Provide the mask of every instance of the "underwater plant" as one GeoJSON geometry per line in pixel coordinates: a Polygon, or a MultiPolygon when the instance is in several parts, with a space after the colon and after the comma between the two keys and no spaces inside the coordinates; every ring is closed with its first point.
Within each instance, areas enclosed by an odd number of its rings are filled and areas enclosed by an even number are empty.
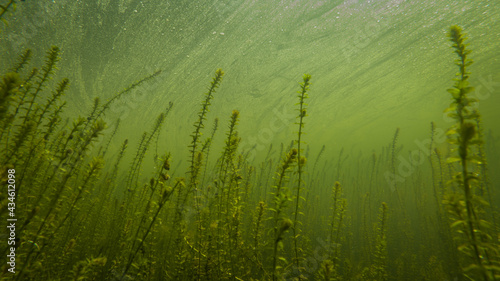
{"type": "Polygon", "coordinates": [[[388,208],[386,203],[382,202],[379,212],[378,222],[375,229],[377,235],[375,244],[375,248],[372,252],[373,257],[372,258],[373,262],[366,272],[364,276],[365,280],[381,281],[385,281],[389,278],[387,270],[387,235],[386,237],[387,229],[387,222],[388,208]]]}
{"type": "Polygon", "coordinates": [[[459,69],[453,87],[448,90],[452,97],[452,104],[444,111],[457,122],[447,131],[449,144],[457,147],[457,153],[447,159],[447,163],[458,163],[459,171],[455,173],[450,183],[461,189],[461,194],[448,194],[446,200],[454,221],[451,226],[464,236],[465,240],[458,248],[460,252],[469,257],[462,268],[466,277],[471,280],[482,280],[487,281],[500,279],[500,264],[498,260],[499,251],[493,243],[493,238],[488,232],[490,224],[480,217],[487,204],[482,198],[479,191],[481,179],[478,172],[474,171],[474,165],[481,165],[482,158],[474,153],[484,144],[478,132],[476,121],[480,113],[472,106],[479,101],[468,96],[474,89],[468,81],[469,77],[468,67],[474,62],[468,57],[471,52],[465,42],[467,38],[460,27],[455,25],[451,27],[448,35],[452,43],[452,47],[458,58],[455,63],[459,69]]]}
{"type": "Polygon", "coordinates": [[[15,12],[16,6],[15,0],[8,0],[8,3],[1,5],[0,6],[1,11],[0,12],[0,19],[5,25],[9,25],[8,24],[5,18],[4,19],[4,15],[12,6],[12,8],[15,12]]]}
{"type": "Polygon", "coordinates": [[[332,213],[330,227],[329,239],[328,240],[332,245],[335,250],[330,253],[329,259],[333,262],[334,268],[338,266],[338,261],[340,257],[338,256],[339,252],[341,235],[344,225],[345,214],[347,207],[347,203],[346,199],[341,197],[343,192],[341,184],[337,181],[334,185],[333,190],[333,195],[332,202],[333,200],[332,213]]]}
{"type": "Polygon", "coordinates": [[[205,179],[208,168],[208,164],[210,153],[210,149],[214,139],[215,134],[218,128],[218,124],[219,120],[218,118],[215,118],[213,124],[211,136],[208,138],[207,138],[202,150],[205,151],[206,151],[206,156],[205,165],[206,169],[204,171],[201,183],[203,184],[205,183],[205,179]]]}
{"type": "Polygon", "coordinates": [[[273,281],[281,279],[281,274],[277,271],[283,267],[278,265],[278,261],[286,262],[285,258],[279,255],[284,243],[282,242],[284,233],[292,226],[293,222],[289,218],[284,217],[283,213],[288,201],[291,201],[289,197],[288,190],[285,186],[287,179],[286,175],[288,171],[297,160],[298,149],[292,149],[285,157],[277,172],[277,179],[273,193],[273,207],[270,211],[274,212],[273,221],[273,226],[274,232],[272,244],[273,245],[272,266],[272,279],[273,281]]]}
{"type": "MultiPolygon", "coordinates": [[[[16,233],[0,231],[1,252],[11,260],[15,251],[15,268],[5,261],[0,270],[0,280],[36,281],[97,280],[107,281],[154,280],[204,281],[215,280],[241,281],[322,280],[326,281],[465,280],[485,281],[500,280],[498,206],[497,177],[486,175],[498,167],[494,132],[484,134],[469,78],[470,54],[465,36],[459,27],[452,27],[449,35],[458,58],[459,73],[451,89],[452,103],[447,111],[455,122],[448,132],[451,149],[439,147],[440,129],[432,122],[430,141],[421,147],[429,159],[410,159],[414,171],[402,181],[396,165],[405,144],[399,128],[387,137],[387,144],[367,153],[348,147],[336,147],[337,139],[326,145],[306,142],[305,124],[311,75],[302,75],[299,91],[290,98],[298,111],[288,125],[294,132],[290,139],[278,140],[278,133],[268,142],[247,146],[241,145],[249,133],[242,112],[221,107],[228,112],[225,120],[210,116],[211,104],[219,90],[224,73],[220,68],[212,75],[190,127],[183,127],[180,122],[166,134],[164,128],[184,117],[172,116],[172,101],[161,104],[147,131],[141,133],[126,127],[110,110],[114,103],[145,83],[160,78],[160,70],[150,74],[106,99],[96,96],[83,115],[75,118],[66,111],[74,96],[70,95],[74,81],[59,76],[62,49],[51,46],[43,57],[32,59],[33,53],[26,49],[0,77],[0,169],[0,220],[5,222],[16,213],[16,233]],[[172,144],[169,138],[172,134],[184,135],[185,140],[172,144]],[[221,122],[226,124],[224,135],[217,135],[221,122]],[[9,187],[15,178],[15,199],[9,187]],[[312,165],[306,163],[310,155],[317,156],[312,165]],[[32,62],[42,61],[39,68],[30,68],[32,62]],[[188,152],[175,163],[175,155],[188,152]],[[212,130],[204,134],[209,119],[212,130]],[[493,147],[484,147],[485,136],[493,147]],[[114,120],[106,125],[104,117],[114,120]],[[186,178],[173,178],[178,173],[186,178]],[[485,164],[488,155],[491,167],[485,164]]],[[[4,0],[0,10],[0,20],[12,10],[15,0],[4,0]]],[[[175,80],[178,88],[186,76],[178,75],[175,80]]],[[[165,97],[151,91],[157,101],[165,97]]]]}
{"type": "Polygon", "coordinates": [[[297,269],[299,273],[299,281],[301,280],[300,271],[301,271],[299,263],[300,263],[300,256],[299,252],[303,252],[303,250],[298,243],[298,241],[300,234],[299,220],[301,194],[303,181],[302,179],[304,166],[306,163],[306,157],[302,155],[301,143],[303,143],[302,139],[304,123],[304,119],[307,115],[307,112],[305,100],[308,98],[308,92],[310,84],[311,76],[307,74],[304,74],[303,81],[300,85],[301,89],[297,92],[299,100],[298,104],[299,106],[299,115],[297,115],[299,128],[296,143],[297,141],[297,155],[298,169],[297,188],[295,198],[295,205],[293,225],[293,232],[295,260],[295,264],[297,269]]]}
{"type": "Polygon", "coordinates": [[[197,179],[199,172],[201,163],[197,164],[195,160],[199,152],[198,150],[198,146],[200,143],[201,131],[204,127],[204,122],[213,98],[213,95],[220,84],[224,75],[223,69],[217,69],[211,83],[205,99],[202,104],[202,107],[198,115],[198,119],[194,125],[195,129],[191,136],[192,140],[191,144],[188,146],[190,149],[190,162],[189,175],[190,173],[188,192],[197,184],[197,179]]]}

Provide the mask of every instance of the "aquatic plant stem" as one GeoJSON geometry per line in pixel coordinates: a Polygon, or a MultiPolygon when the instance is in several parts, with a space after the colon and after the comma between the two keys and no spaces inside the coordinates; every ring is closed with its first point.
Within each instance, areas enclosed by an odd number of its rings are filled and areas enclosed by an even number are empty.
{"type": "MultiPolygon", "coordinates": [[[[468,165],[472,160],[469,154],[471,145],[478,144],[482,141],[477,139],[476,125],[470,121],[479,116],[477,111],[471,111],[469,107],[475,100],[468,97],[468,93],[472,92],[474,88],[469,86],[468,80],[469,76],[466,67],[471,65],[473,61],[467,57],[471,52],[464,43],[466,37],[462,32],[461,28],[457,26],[452,26],[448,35],[455,51],[459,58],[455,63],[460,69],[454,87],[447,90],[452,95],[453,103],[446,111],[454,111],[454,113],[449,115],[458,122],[447,134],[451,136],[455,136],[455,138],[449,139],[450,143],[458,145],[458,154],[461,166],[461,174],[458,183],[462,186],[465,198],[465,201],[467,233],[473,250],[473,258],[483,280],[492,280],[493,273],[488,272],[485,266],[489,262],[487,253],[483,254],[479,248],[480,238],[476,236],[480,233],[478,220],[473,203],[473,199],[474,195],[472,191],[471,180],[478,180],[477,176],[470,172],[468,165]]],[[[455,158],[449,158],[448,163],[455,162],[455,158]]]]}
{"type": "Polygon", "coordinates": [[[11,5],[15,5],[14,0],[9,0],[9,1],[6,5],[0,6],[0,8],[2,11],[0,13],[0,20],[3,16],[8,10],[11,5]]]}
{"type": "MultiPolygon", "coordinates": [[[[279,244],[283,238],[284,231],[278,226],[281,219],[282,223],[286,220],[281,214],[288,200],[288,196],[284,190],[284,186],[286,179],[286,172],[297,159],[297,149],[292,149],[286,156],[282,164],[279,168],[277,173],[278,177],[277,183],[275,187],[276,189],[273,195],[274,207],[273,212],[274,210],[274,226],[273,257],[272,280],[274,281],[278,280],[277,266],[278,258],[278,250],[279,244]]],[[[291,223],[289,224],[286,230],[290,227],[291,223]]]]}
{"type": "Polygon", "coordinates": [[[299,123],[298,121],[299,128],[297,140],[297,151],[298,165],[298,179],[295,202],[295,211],[293,225],[294,252],[295,256],[295,265],[298,271],[298,277],[299,281],[301,280],[299,262],[299,251],[298,238],[300,234],[299,223],[298,219],[300,203],[300,197],[302,186],[302,181],[303,167],[305,163],[305,157],[301,156],[301,147],[303,131],[302,131],[304,124],[303,120],[306,115],[306,107],[305,99],[308,98],[307,92],[309,89],[311,76],[307,74],[304,74],[303,81],[300,85],[301,85],[301,89],[298,93],[299,101],[299,123]]]}
{"type": "Polygon", "coordinates": [[[151,230],[151,229],[155,222],[161,210],[175,189],[179,187],[179,185],[182,185],[183,180],[178,180],[175,185],[174,187],[169,190],[165,189],[161,192],[160,196],[161,196],[158,207],[153,217],[151,222],[145,232],[139,244],[135,250],[130,257],[124,271],[123,272],[121,277],[120,280],[124,280],[125,277],[127,273],[130,268],[135,257],[141,248],[144,243],[144,242],[151,230]]]}

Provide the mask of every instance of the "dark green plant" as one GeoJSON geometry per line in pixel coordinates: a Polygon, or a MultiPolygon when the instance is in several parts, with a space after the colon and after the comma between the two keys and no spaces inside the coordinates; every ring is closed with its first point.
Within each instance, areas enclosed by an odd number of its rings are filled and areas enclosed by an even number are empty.
{"type": "Polygon", "coordinates": [[[142,137],[147,136],[142,139],[140,145],[138,149],[138,154],[134,159],[134,161],[130,171],[130,174],[128,183],[127,188],[131,189],[130,195],[134,196],[138,184],[140,172],[144,158],[154,137],[159,133],[164,122],[166,117],[166,113],[161,113],[157,118],[152,130],[149,135],[145,133],[142,137]]]}
{"type": "MultiPolygon", "coordinates": [[[[161,131],[159,131],[156,135],[155,152],[154,158],[156,166],[157,165],[161,164],[159,162],[160,158],[158,152],[158,145],[161,133],[161,131]]],[[[165,118],[166,118],[172,109],[173,105],[173,102],[170,101],[168,106],[165,111],[165,118]]]]}
{"type": "Polygon", "coordinates": [[[76,264],[71,272],[72,274],[72,279],[70,279],[74,281],[91,280],[97,280],[97,275],[99,271],[99,267],[103,267],[107,261],[107,257],[99,257],[97,258],[92,258],[81,261],[76,264]]]}
{"type": "Polygon", "coordinates": [[[98,153],[101,157],[104,157],[109,148],[110,144],[117,132],[121,122],[121,120],[119,117],[116,122],[113,130],[104,148],[101,146],[98,153]]]}
{"type": "Polygon", "coordinates": [[[344,225],[346,206],[347,202],[345,198],[342,198],[343,192],[341,184],[337,181],[334,185],[333,192],[333,201],[331,221],[330,225],[330,229],[329,240],[332,246],[335,250],[330,253],[330,260],[334,262],[335,268],[338,264],[339,257],[338,256],[340,248],[341,242],[340,244],[341,235],[344,225]]]}
{"type": "Polygon", "coordinates": [[[2,164],[5,165],[10,162],[10,163],[15,162],[11,160],[17,157],[19,151],[22,147],[26,146],[27,141],[29,140],[32,133],[36,127],[36,122],[31,121],[21,124],[20,128],[14,135],[14,140],[12,145],[10,145],[6,151],[5,155],[2,160],[2,164]]]}
{"type": "Polygon", "coordinates": [[[109,178],[109,182],[113,183],[115,180],[118,174],[118,168],[121,161],[122,160],[125,153],[126,149],[128,146],[128,139],[125,139],[119,151],[119,153],[112,170],[111,175],[109,178]]]}
{"type": "Polygon", "coordinates": [[[229,214],[229,203],[231,199],[231,189],[233,185],[234,180],[235,166],[234,160],[239,141],[238,134],[236,130],[236,126],[239,120],[239,113],[237,110],[233,110],[230,121],[229,126],[229,130],[227,134],[227,138],[225,142],[225,147],[220,162],[221,163],[219,173],[219,183],[218,187],[220,190],[223,196],[220,196],[220,203],[225,202],[226,204],[225,209],[223,209],[221,213],[229,214]]]}
{"type": "Polygon", "coordinates": [[[273,208],[269,210],[274,213],[273,218],[273,222],[274,232],[272,244],[273,245],[272,268],[272,277],[273,281],[280,279],[281,274],[278,270],[283,268],[282,266],[278,266],[278,261],[280,260],[284,263],[286,263],[286,259],[279,254],[280,250],[284,247],[282,242],[284,233],[292,226],[292,221],[284,216],[283,213],[288,202],[291,201],[289,192],[285,185],[287,181],[287,173],[292,166],[297,160],[297,156],[298,152],[297,149],[292,149],[285,157],[277,172],[277,180],[275,185],[275,189],[272,194],[273,196],[273,208]]]}
{"type": "Polygon", "coordinates": [[[5,25],[9,25],[8,24],[4,16],[4,15],[11,7],[14,12],[16,9],[16,5],[15,0],[8,0],[8,3],[1,5],[0,6],[0,19],[5,25]]]}
{"type": "Polygon", "coordinates": [[[219,120],[218,118],[215,118],[214,121],[211,135],[206,141],[206,145],[204,145],[203,151],[206,151],[205,169],[203,175],[201,183],[204,184],[206,175],[208,168],[208,164],[210,152],[211,145],[212,145],[215,134],[218,128],[218,124],[219,120]]]}
{"type": "Polygon", "coordinates": [[[259,253],[260,245],[262,237],[262,226],[264,218],[264,213],[266,212],[267,208],[267,207],[264,201],[260,201],[259,204],[256,209],[256,215],[254,221],[254,229],[253,242],[254,240],[253,246],[254,254],[258,260],[259,259],[260,259],[259,253]]]}
{"type": "MultiPolygon", "coordinates": [[[[219,265],[219,271],[222,273],[221,266],[225,264],[225,260],[233,260],[234,250],[238,246],[239,234],[238,227],[240,222],[239,215],[241,206],[239,192],[239,183],[241,176],[235,160],[236,154],[240,140],[236,129],[239,119],[239,111],[233,109],[229,123],[227,135],[221,157],[218,159],[218,176],[216,186],[216,192],[218,192],[216,206],[217,220],[220,224],[217,230],[216,244],[217,246],[217,262],[219,265]],[[220,245],[228,245],[228,249],[224,250],[220,245]]],[[[236,274],[236,268],[235,263],[230,263],[232,274],[236,274]]]]}
{"type": "Polygon", "coordinates": [[[174,273],[174,278],[182,278],[178,275],[183,275],[182,269],[184,266],[184,257],[181,256],[185,248],[182,242],[183,234],[185,230],[185,226],[183,220],[183,216],[189,197],[192,192],[198,185],[198,177],[201,170],[203,155],[203,151],[199,148],[201,141],[202,131],[210,105],[217,88],[220,86],[224,73],[221,69],[217,69],[211,82],[208,90],[205,94],[205,98],[199,111],[197,120],[194,124],[195,129],[191,135],[192,140],[189,146],[189,167],[188,172],[189,178],[187,184],[187,188],[179,191],[176,203],[173,224],[176,228],[176,233],[172,235],[169,239],[168,245],[174,242],[178,254],[172,270],[174,273]]]}
{"type": "MultiPolygon", "coordinates": [[[[3,123],[8,111],[10,106],[12,102],[15,98],[17,94],[19,86],[22,83],[18,74],[14,72],[13,73],[9,73],[2,77],[2,80],[0,86],[0,121],[3,123]]],[[[1,127],[4,128],[6,127],[1,127]]]]}
{"type": "Polygon", "coordinates": [[[31,95],[31,100],[29,103],[26,113],[24,117],[24,124],[29,120],[35,120],[34,116],[31,115],[34,109],[34,105],[38,109],[35,105],[36,105],[35,101],[42,90],[45,86],[48,80],[54,75],[56,68],[57,63],[60,59],[59,55],[60,49],[56,46],[52,46],[50,50],[47,52],[45,64],[42,68],[40,75],[36,78],[38,78],[35,82],[35,87],[34,91],[31,95]]]}
{"type": "Polygon", "coordinates": [[[89,115],[88,121],[97,120],[102,117],[111,106],[111,104],[122,97],[146,82],[151,80],[161,74],[162,70],[158,70],[153,73],[133,83],[129,86],[115,95],[105,103],[95,115],[93,113],[90,117],[89,115]]]}
{"type": "MultiPolygon", "coordinates": [[[[163,186],[160,190],[160,197],[157,203],[157,208],[153,216],[142,237],[139,241],[140,241],[136,248],[132,247],[132,251],[128,259],[128,261],[122,274],[121,279],[125,278],[126,275],[132,265],[132,263],[138,253],[142,248],[145,241],[157,219],[160,212],[171,195],[175,189],[182,187],[184,183],[182,178],[179,178],[173,187],[167,186],[163,186]]],[[[160,178],[166,170],[169,166],[165,164],[160,169],[160,178]]],[[[165,163],[168,163],[168,155],[165,161],[165,163]]],[[[149,200],[148,204],[152,202],[149,200]]],[[[154,193],[154,188],[152,193],[154,193]]]]}
{"type": "Polygon", "coordinates": [[[498,257],[498,249],[494,249],[491,242],[491,236],[487,233],[488,223],[480,218],[484,203],[478,191],[481,179],[478,173],[472,171],[475,165],[481,165],[482,158],[475,155],[474,151],[477,151],[483,142],[479,136],[476,121],[480,113],[472,107],[478,101],[468,95],[475,90],[470,85],[468,67],[474,62],[468,57],[471,52],[464,41],[468,38],[463,33],[461,28],[457,26],[452,26],[448,35],[452,43],[452,47],[458,58],[455,62],[459,69],[453,87],[448,90],[452,97],[452,104],[444,111],[457,122],[447,131],[449,143],[457,147],[457,154],[447,159],[448,163],[458,163],[460,170],[453,178],[451,182],[459,187],[463,193],[462,196],[464,205],[461,198],[448,197],[447,202],[451,207],[451,212],[456,218],[451,228],[458,228],[465,236],[465,242],[458,247],[460,251],[471,258],[470,263],[463,267],[465,276],[472,280],[495,280],[500,277],[500,268],[494,258],[498,257]]]}
{"type": "Polygon", "coordinates": [[[42,110],[38,118],[37,124],[37,128],[42,122],[43,118],[47,112],[49,112],[55,105],[56,101],[60,99],[69,85],[69,80],[65,77],[58,85],[56,89],[53,93],[51,97],[48,99],[46,104],[42,110]]]}
{"type": "Polygon", "coordinates": [[[372,258],[373,262],[365,274],[364,280],[377,281],[387,281],[389,277],[388,275],[387,266],[388,261],[387,256],[387,238],[386,234],[387,230],[387,204],[383,202],[380,208],[378,222],[375,228],[376,238],[375,247],[372,251],[372,258]]]}
{"type": "Polygon", "coordinates": [[[197,176],[198,178],[199,168],[196,164],[196,157],[198,150],[198,146],[200,142],[201,135],[201,131],[204,127],[204,122],[206,119],[206,115],[209,110],[209,106],[211,105],[211,101],[216,90],[219,87],[223,77],[224,73],[221,69],[217,69],[210,85],[209,89],[206,94],[206,97],[202,104],[202,108],[198,114],[198,120],[194,123],[195,131],[191,134],[192,140],[189,146],[190,150],[190,166],[189,171],[190,175],[188,193],[196,184],[197,176]]]}
{"type": "Polygon", "coordinates": [[[327,259],[328,260],[324,260],[321,264],[315,280],[330,281],[334,281],[339,280],[335,278],[336,273],[335,271],[333,262],[327,259]]]}
{"type": "Polygon", "coordinates": [[[99,175],[103,167],[104,163],[102,158],[96,157],[89,163],[82,181],[80,185],[76,188],[77,190],[76,194],[69,205],[69,208],[66,213],[62,219],[55,228],[51,231],[46,243],[43,245],[37,253],[37,257],[38,256],[43,253],[45,247],[50,246],[53,240],[54,236],[60,232],[58,232],[68,219],[77,206],[77,203],[84,197],[84,193],[92,193],[89,189],[93,189],[93,186],[99,175]]]}
{"type": "Polygon", "coordinates": [[[301,148],[304,123],[304,119],[307,115],[305,99],[309,98],[308,97],[308,91],[311,84],[310,82],[311,76],[307,74],[304,74],[303,81],[300,85],[301,86],[301,90],[297,92],[299,100],[299,109],[298,122],[296,123],[299,127],[297,138],[297,148],[298,170],[297,188],[295,198],[295,202],[293,226],[294,251],[295,257],[294,262],[299,273],[299,281],[302,279],[300,273],[301,269],[299,265],[300,261],[300,255],[302,255],[298,253],[303,251],[298,243],[299,235],[300,235],[299,218],[300,208],[301,192],[303,188],[302,184],[303,168],[306,162],[306,157],[302,156],[302,148],[301,148]]]}
{"type": "MultiPolygon", "coordinates": [[[[15,121],[15,119],[21,108],[24,104],[24,100],[30,91],[32,87],[31,81],[35,78],[38,73],[38,69],[34,68],[26,79],[21,79],[20,76],[16,76],[19,83],[15,89],[14,95],[7,95],[11,98],[6,99],[4,91],[6,86],[2,86],[2,97],[0,97],[0,139],[4,140],[3,139],[4,134],[6,135],[5,142],[6,147],[9,142],[9,138],[10,132],[12,128],[11,123],[15,121]],[[4,103],[7,101],[13,101],[17,102],[16,109],[14,112],[6,116],[2,116],[2,112],[4,109],[7,110],[6,105],[9,106],[9,103],[4,103]]],[[[30,49],[28,49],[22,54],[21,54],[16,65],[11,69],[10,73],[7,73],[2,79],[2,80],[6,79],[11,80],[10,76],[18,74],[31,59],[32,53],[30,49]]]]}
{"type": "Polygon", "coordinates": [[[126,183],[126,187],[125,191],[129,192],[133,191],[132,186],[134,179],[136,178],[135,173],[137,170],[138,164],[140,160],[145,142],[147,137],[147,132],[144,132],[141,137],[141,139],[138,146],[130,168],[130,171],[127,176],[126,183]]]}
{"type": "Polygon", "coordinates": [[[19,73],[30,61],[32,56],[32,52],[31,49],[26,49],[19,57],[18,63],[11,69],[12,72],[19,73]]]}
{"type": "MultiPolygon", "coordinates": [[[[324,153],[326,147],[323,145],[314,162],[314,164],[310,175],[309,176],[309,181],[308,185],[310,186],[314,186],[316,182],[319,182],[318,173],[316,173],[317,166],[321,157],[324,153]]],[[[311,191],[309,188],[307,191],[306,189],[306,194],[305,198],[306,202],[309,202],[310,198],[311,191]]]]}

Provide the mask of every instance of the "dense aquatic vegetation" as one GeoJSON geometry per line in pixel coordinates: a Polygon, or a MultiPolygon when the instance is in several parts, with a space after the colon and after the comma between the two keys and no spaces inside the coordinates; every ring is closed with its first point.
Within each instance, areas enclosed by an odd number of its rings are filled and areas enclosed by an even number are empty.
{"type": "Polygon", "coordinates": [[[2,75],[0,89],[0,175],[3,187],[0,191],[1,221],[10,225],[9,218],[16,217],[15,229],[3,236],[2,253],[11,262],[2,264],[1,280],[396,280],[500,280],[500,258],[498,212],[494,191],[498,184],[489,181],[487,155],[485,134],[468,79],[472,62],[462,29],[454,25],[448,32],[459,70],[451,89],[452,102],[445,112],[456,122],[446,133],[449,144],[446,150],[438,149],[436,142],[445,135],[431,124],[430,137],[423,150],[411,152],[410,171],[398,165],[400,128],[389,138],[387,146],[367,157],[359,156],[354,167],[345,164],[348,157],[341,148],[337,159],[323,159],[326,144],[314,158],[307,144],[307,98],[314,99],[313,78],[306,74],[297,88],[296,105],[296,135],[278,149],[270,146],[264,161],[256,164],[248,160],[250,151],[238,149],[242,139],[237,132],[241,113],[234,109],[226,122],[224,143],[214,143],[214,136],[222,130],[222,119],[209,120],[208,114],[211,104],[217,102],[218,89],[223,83],[224,71],[217,69],[204,96],[197,116],[193,116],[193,127],[185,129],[192,139],[185,147],[189,154],[187,171],[180,169],[168,151],[147,157],[164,137],[160,135],[161,128],[169,125],[169,114],[174,104],[170,103],[145,133],[128,137],[138,139],[138,146],[131,148],[127,139],[117,139],[116,131],[121,123],[105,124],[103,117],[117,100],[159,76],[159,70],[130,85],[104,103],[97,97],[86,116],[70,120],[64,118],[64,96],[71,82],[65,78],[52,87],[49,81],[54,78],[62,51],[54,46],[47,51],[43,66],[30,68],[31,50],[22,51],[16,65],[2,75]],[[110,143],[121,143],[117,155],[107,154],[110,143]],[[145,161],[154,161],[154,169],[146,168],[145,161]],[[390,190],[381,188],[389,183],[390,190]],[[211,131],[204,127],[212,123],[211,131]],[[214,156],[215,148],[222,152],[214,156]]]}

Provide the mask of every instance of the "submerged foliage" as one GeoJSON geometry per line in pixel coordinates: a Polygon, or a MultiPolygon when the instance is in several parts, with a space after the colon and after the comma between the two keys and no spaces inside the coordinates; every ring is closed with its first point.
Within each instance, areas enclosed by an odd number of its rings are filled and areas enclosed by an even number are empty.
{"type": "Polygon", "coordinates": [[[15,239],[0,248],[5,255],[15,253],[15,264],[3,263],[1,280],[358,280],[389,281],[402,280],[500,280],[498,227],[494,220],[499,208],[488,203],[495,197],[485,180],[487,151],[484,147],[484,136],[469,81],[470,52],[460,27],[451,27],[450,38],[458,58],[459,73],[451,90],[452,102],[447,111],[456,123],[447,131],[452,149],[446,151],[438,150],[434,142],[437,133],[433,122],[427,165],[413,166],[415,172],[406,179],[386,180],[387,171],[396,174],[398,154],[402,151],[397,139],[404,132],[398,128],[393,136],[387,136],[388,145],[366,157],[350,158],[340,147],[337,159],[328,158],[328,144],[319,149],[314,165],[305,165],[311,149],[302,138],[311,76],[304,74],[298,94],[297,133],[275,150],[271,144],[263,163],[255,163],[240,146],[239,120],[245,116],[244,111],[228,109],[226,122],[214,117],[211,133],[204,138],[205,123],[212,119],[209,108],[225,73],[220,69],[216,70],[191,128],[184,132],[192,138],[184,146],[189,155],[187,170],[182,169],[169,151],[151,153],[151,146],[165,140],[160,128],[171,126],[170,113],[173,103],[169,103],[148,131],[119,140],[119,121],[108,128],[102,118],[117,99],[153,79],[159,79],[159,71],[139,80],[103,103],[97,97],[87,116],[64,123],[65,95],[71,88],[70,80],[64,78],[53,86],[47,81],[54,79],[60,57],[60,48],[50,47],[43,66],[27,70],[32,54],[29,50],[23,53],[10,71],[2,75],[0,83],[0,176],[5,187],[0,191],[1,221],[16,217],[15,239]],[[227,124],[224,141],[219,143],[214,137],[223,121],[227,124]],[[130,153],[129,138],[137,143],[130,153]]]}

